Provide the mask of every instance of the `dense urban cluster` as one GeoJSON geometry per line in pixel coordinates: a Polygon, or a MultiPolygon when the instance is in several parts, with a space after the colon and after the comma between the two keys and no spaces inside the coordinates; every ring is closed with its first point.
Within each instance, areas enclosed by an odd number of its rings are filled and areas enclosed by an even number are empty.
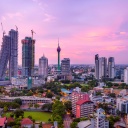
{"type": "Polygon", "coordinates": [[[80,65],[70,64],[70,58],[65,58],[60,61],[61,55],[61,49],[58,40],[57,54],[58,56],[57,61],[57,65],[48,65],[48,59],[43,55],[39,60],[39,65],[35,65],[35,45],[36,41],[33,38],[33,30],[32,32],[32,37],[26,37],[22,41],[22,66],[18,66],[17,56],[18,54],[18,28],[15,30],[11,29],[8,36],[3,34],[3,40],[1,49],[0,60],[0,115],[0,127],[5,128],[5,127],[12,128],[79,128],[127,128],[128,122],[128,79],[128,65],[115,65],[115,57],[109,57],[107,62],[107,58],[103,57],[99,57],[99,54],[95,55],[95,65],[86,65],[82,64],[80,65]]]}

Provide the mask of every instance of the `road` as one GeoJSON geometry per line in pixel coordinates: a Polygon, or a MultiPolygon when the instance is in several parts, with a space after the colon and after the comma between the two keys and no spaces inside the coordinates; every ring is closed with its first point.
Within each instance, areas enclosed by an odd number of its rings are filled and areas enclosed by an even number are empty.
{"type": "Polygon", "coordinates": [[[64,128],[70,128],[70,124],[72,123],[72,120],[69,115],[65,115],[64,122],[64,128]]]}

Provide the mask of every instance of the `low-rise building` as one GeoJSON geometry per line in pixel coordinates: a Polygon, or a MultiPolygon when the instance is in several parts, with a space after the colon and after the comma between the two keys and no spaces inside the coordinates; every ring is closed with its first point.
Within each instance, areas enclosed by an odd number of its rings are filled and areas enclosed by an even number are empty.
{"type": "Polygon", "coordinates": [[[21,122],[21,128],[25,128],[23,127],[28,128],[32,128],[33,124],[33,122],[28,118],[23,118],[21,122]]]}
{"type": "Polygon", "coordinates": [[[22,101],[23,106],[25,104],[33,103],[31,104],[44,103],[50,103],[53,101],[49,98],[41,98],[33,96],[23,96],[19,97],[6,97],[0,98],[0,101],[5,102],[13,102],[15,99],[20,98],[22,101]]]}

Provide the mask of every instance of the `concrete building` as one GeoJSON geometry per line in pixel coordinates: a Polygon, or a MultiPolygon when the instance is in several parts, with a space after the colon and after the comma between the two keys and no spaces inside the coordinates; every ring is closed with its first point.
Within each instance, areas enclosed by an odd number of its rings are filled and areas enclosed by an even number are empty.
{"type": "Polygon", "coordinates": [[[42,56],[39,60],[39,76],[40,76],[44,78],[46,78],[48,75],[48,60],[43,54],[43,58],[42,56]]]}
{"type": "Polygon", "coordinates": [[[115,75],[115,64],[114,57],[109,57],[108,60],[108,74],[109,78],[114,79],[115,75]]]}
{"type": "Polygon", "coordinates": [[[99,55],[97,53],[95,56],[95,75],[96,79],[99,79],[99,55]]]}
{"type": "Polygon", "coordinates": [[[128,114],[128,96],[124,96],[123,98],[117,98],[116,104],[116,108],[121,112],[128,114]]]}
{"type": "Polygon", "coordinates": [[[94,122],[94,128],[109,128],[109,121],[107,120],[106,119],[105,111],[101,108],[97,109],[97,111],[95,115],[94,122]]]}
{"type": "Polygon", "coordinates": [[[33,75],[33,70],[35,62],[35,40],[34,40],[30,37],[24,37],[26,38],[22,40],[22,75],[26,77],[34,76],[33,75]]]}
{"type": "Polygon", "coordinates": [[[61,62],[61,71],[62,75],[69,75],[70,73],[70,59],[68,58],[64,58],[61,62]]]}
{"type": "Polygon", "coordinates": [[[58,45],[57,49],[58,57],[58,62],[57,71],[60,72],[60,55],[61,49],[59,45],[59,39],[58,41],[58,45]]]}
{"type": "Polygon", "coordinates": [[[103,57],[102,57],[100,58],[99,59],[99,79],[105,78],[107,75],[107,58],[103,57]]]}
{"type": "Polygon", "coordinates": [[[94,105],[93,102],[92,102],[89,100],[85,100],[81,99],[83,100],[78,100],[76,103],[76,118],[85,117],[89,117],[90,114],[93,114],[94,109],[94,105]]]}
{"type": "Polygon", "coordinates": [[[0,79],[3,80],[5,79],[5,73],[7,69],[7,65],[9,64],[9,78],[17,76],[17,70],[18,66],[17,68],[18,62],[18,31],[16,30],[11,29],[9,32],[9,35],[4,35],[3,33],[3,38],[0,54],[0,79]]]}
{"type": "Polygon", "coordinates": [[[125,70],[124,68],[124,81],[127,85],[128,83],[128,66],[125,70]]]}
{"type": "Polygon", "coordinates": [[[18,30],[16,30],[16,31],[12,29],[9,31],[9,35],[11,39],[10,46],[11,46],[10,49],[10,55],[9,62],[9,66],[10,74],[9,72],[10,78],[12,77],[16,77],[18,72],[18,30]]]}
{"type": "Polygon", "coordinates": [[[83,99],[89,101],[89,95],[87,93],[81,92],[73,91],[71,95],[72,108],[72,112],[75,116],[76,114],[76,104],[78,100],[83,99]]]}
{"type": "Polygon", "coordinates": [[[4,97],[0,99],[0,101],[5,102],[12,102],[16,99],[19,98],[23,101],[22,102],[23,105],[31,103],[33,104],[42,103],[50,103],[53,101],[49,98],[43,98],[32,96],[21,96],[19,97],[4,97]]]}

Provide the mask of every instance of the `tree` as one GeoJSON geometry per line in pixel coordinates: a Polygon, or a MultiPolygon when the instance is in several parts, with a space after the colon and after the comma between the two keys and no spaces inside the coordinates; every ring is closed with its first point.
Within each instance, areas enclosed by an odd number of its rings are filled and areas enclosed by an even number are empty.
{"type": "Polygon", "coordinates": [[[109,96],[115,98],[116,98],[116,94],[114,93],[110,93],[109,96]]]}
{"type": "Polygon", "coordinates": [[[14,98],[14,102],[20,105],[22,105],[22,100],[20,98],[16,98],[15,100],[14,98]]]}
{"type": "Polygon", "coordinates": [[[54,101],[56,102],[52,105],[53,119],[56,115],[60,115],[62,118],[64,116],[66,112],[65,111],[65,107],[62,102],[57,100],[58,101],[54,101]]]}
{"type": "Polygon", "coordinates": [[[61,116],[59,115],[57,115],[53,118],[55,119],[53,120],[58,122],[58,126],[60,127],[63,123],[63,120],[61,116]]]}
{"type": "Polygon", "coordinates": [[[65,108],[68,112],[70,110],[71,112],[72,108],[72,104],[71,101],[67,101],[64,103],[65,107],[65,108]]]}
{"type": "Polygon", "coordinates": [[[53,96],[52,92],[47,92],[46,95],[47,98],[52,98],[53,96]]]}
{"type": "Polygon", "coordinates": [[[33,107],[33,104],[31,103],[29,103],[29,108],[33,107]]]}
{"type": "Polygon", "coordinates": [[[42,107],[42,111],[43,110],[51,111],[52,109],[52,105],[54,104],[50,103],[46,103],[48,104],[44,104],[42,107]]]}
{"type": "Polygon", "coordinates": [[[8,111],[8,107],[6,105],[4,108],[4,112],[7,112],[8,111]]]}
{"type": "Polygon", "coordinates": [[[39,108],[39,104],[34,104],[34,106],[36,109],[39,108]]]}
{"type": "Polygon", "coordinates": [[[21,115],[23,118],[24,114],[24,111],[20,109],[18,109],[14,111],[14,114],[16,118],[19,118],[21,115]]]}
{"type": "Polygon", "coordinates": [[[73,122],[70,124],[70,128],[76,128],[77,126],[77,122],[73,122]]]}

